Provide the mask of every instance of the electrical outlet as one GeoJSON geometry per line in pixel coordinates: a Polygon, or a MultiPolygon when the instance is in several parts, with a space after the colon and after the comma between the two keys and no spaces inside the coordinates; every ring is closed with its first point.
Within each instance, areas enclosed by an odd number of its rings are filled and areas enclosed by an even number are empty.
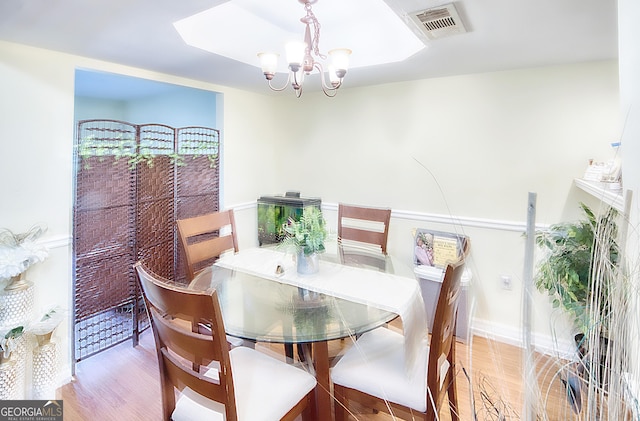
{"type": "Polygon", "coordinates": [[[512,288],[512,280],[511,276],[507,275],[501,275],[501,277],[500,277],[502,289],[509,290],[513,289],[512,288]]]}

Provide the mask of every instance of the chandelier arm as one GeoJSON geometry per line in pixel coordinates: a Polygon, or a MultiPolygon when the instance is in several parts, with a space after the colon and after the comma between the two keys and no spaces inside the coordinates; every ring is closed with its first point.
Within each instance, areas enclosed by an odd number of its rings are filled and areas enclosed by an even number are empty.
{"type": "Polygon", "coordinates": [[[325,95],[329,97],[334,97],[337,93],[338,88],[342,85],[342,78],[335,87],[332,83],[330,87],[327,83],[326,84],[324,71],[321,63],[317,62],[313,64],[317,71],[318,70],[321,82],[322,89],[325,95]]]}
{"type": "Polygon", "coordinates": [[[336,96],[337,94],[337,89],[326,90],[324,86],[322,86],[323,93],[326,94],[324,95],[331,98],[336,96]]]}
{"type": "Polygon", "coordinates": [[[273,86],[272,84],[272,80],[270,79],[268,80],[268,84],[271,90],[272,89],[274,91],[282,91],[288,87],[291,77],[291,72],[288,73],[287,79],[285,83],[282,87],[278,88],[273,86]]]}

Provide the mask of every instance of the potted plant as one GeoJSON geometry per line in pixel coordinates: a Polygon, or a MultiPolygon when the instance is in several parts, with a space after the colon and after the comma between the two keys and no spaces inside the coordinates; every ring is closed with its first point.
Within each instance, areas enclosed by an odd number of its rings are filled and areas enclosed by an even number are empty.
{"type": "Polygon", "coordinates": [[[590,365],[587,356],[589,347],[586,340],[590,336],[601,344],[601,365],[606,357],[607,336],[611,312],[610,292],[617,272],[619,257],[619,250],[616,240],[618,229],[616,221],[617,211],[610,207],[598,217],[585,203],[579,203],[586,218],[574,222],[553,224],[546,230],[536,232],[535,243],[545,251],[545,255],[539,264],[534,279],[535,284],[539,291],[548,293],[552,300],[553,306],[562,308],[570,317],[577,332],[574,337],[582,363],[580,371],[588,370],[590,365]]]}
{"type": "Polygon", "coordinates": [[[286,247],[294,250],[297,257],[297,269],[299,273],[305,274],[309,274],[317,272],[319,268],[318,261],[318,254],[325,251],[324,242],[327,236],[326,223],[323,217],[320,209],[314,206],[308,206],[303,208],[302,214],[297,222],[294,218],[289,218],[287,222],[283,227],[286,234],[282,244],[286,247]]]}

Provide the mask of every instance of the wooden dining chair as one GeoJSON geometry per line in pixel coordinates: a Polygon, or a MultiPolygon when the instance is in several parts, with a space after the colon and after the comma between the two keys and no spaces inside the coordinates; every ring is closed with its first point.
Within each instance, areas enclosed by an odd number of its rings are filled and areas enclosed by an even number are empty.
{"type": "Polygon", "coordinates": [[[331,376],[337,401],[335,407],[335,421],[345,421],[350,401],[355,401],[375,410],[386,412],[403,419],[431,421],[437,419],[446,394],[448,398],[452,420],[459,420],[455,375],[455,320],[461,289],[460,282],[464,269],[464,259],[457,262],[448,264],[446,270],[436,309],[435,321],[429,345],[425,344],[413,369],[409,372],[405,364],[404,335],[389,329],[379,328],[362,335],[331,370],[331,376]]]}
{"type": "Polygon", "coordinates": [[[195,274],[205,266],[211,263],[223,253],[229,250],[233,250],[238,253],[238,245],[236,235],[234,213],[232,209],[225,211],[210,213],[204,215],[177,220],[177,225],[180,238],[186,261],[186,274],[189,281],[193,280],[195,274]],[[220,230],[224,228],[231,229],[227,235],[221,235],[220,230]]]}
{"type": "Polygon", "coordinates": [[[373,245],[380,248],[383,254],[387,254],[387,240],[388,238],[391,209],[387,208],[378,208],[348,205],[340,203],[338,207],[338,239],[339,243],[349,243],[373,245]]]}
{"type": "Polygon", "coordinates": [[[224,324],[216,291],[195,291],[177,287],[149,272],[139,261],[134,265],[148,312],[156,346],[161,383],[163,414],[163,420],[224,420],[228,421],[245,420],[292,420],[301,414],[303,419],[312,419],[315,411],[314,390],[317,382],[311,374],[250,348],[240,347],[229,350],[225,337],[224,324]]]}

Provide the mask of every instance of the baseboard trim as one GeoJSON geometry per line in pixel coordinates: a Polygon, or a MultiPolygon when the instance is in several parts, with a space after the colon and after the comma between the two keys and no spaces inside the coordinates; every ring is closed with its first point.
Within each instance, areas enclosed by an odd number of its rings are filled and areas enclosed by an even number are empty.
{"type": "MultiPolygon", "coordinates": [[[[473,335],[522,348],[524,347],[524,342],[523,333],[521,329],[510,326],[491,323],[483,320],[473,319],[471,327],[471,331],[473,335]]],[[[554,338],[552,336],[535,333],[532,336],[532,343],[535,350],[540,353],[570,360],[575,359],[575,346],[572,341],[568,339],[554,338]]]]}

